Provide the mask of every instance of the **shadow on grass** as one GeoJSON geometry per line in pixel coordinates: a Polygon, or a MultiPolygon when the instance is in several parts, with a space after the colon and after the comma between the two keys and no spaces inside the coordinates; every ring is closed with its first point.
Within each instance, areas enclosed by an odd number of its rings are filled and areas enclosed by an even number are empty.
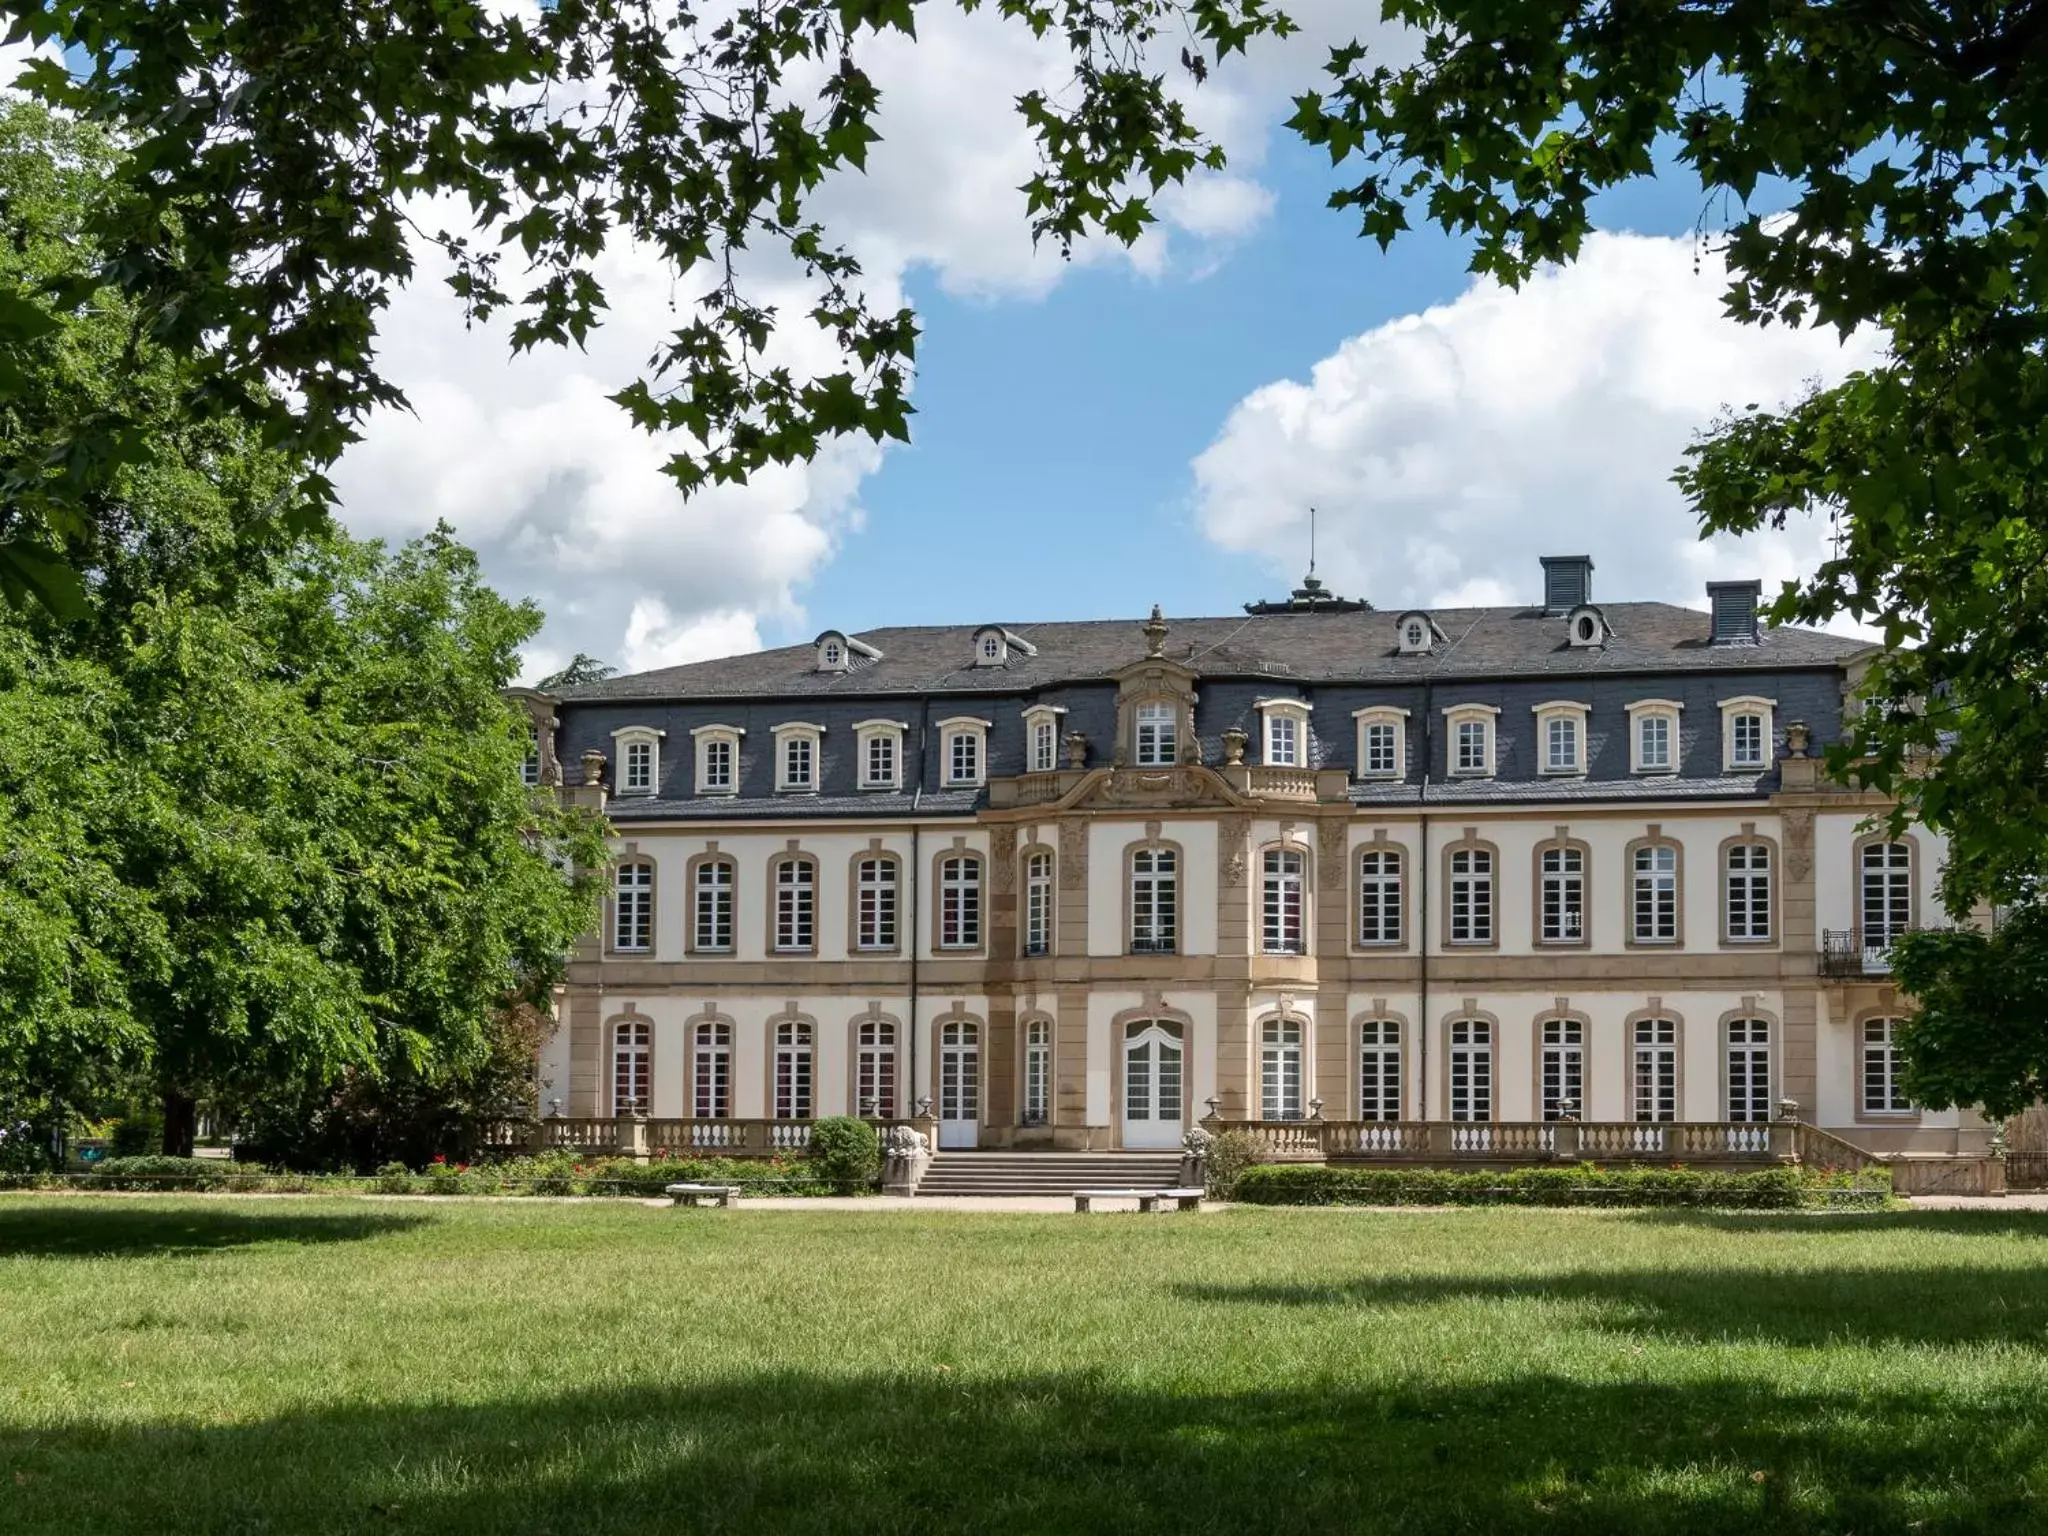
{"type": "Polygon", "coordinates": [[[1622,1213],[1625,1220],[1635,1223],[1739,1233],[1774,1232],[1806,1239],[1817,1235],[1866,1236],[1874,1231],[1987,1237],[2014,1235],[2048,1242],[2048,1211],[2016,1207],[1985,1207],[1958,1209],[1771,1211],[1707,1211],[1676,1209],[1639,1209],[1622,1213]]]}
{"type": "Polygon", "coordinates": [[[2031,1528],[2039,1508],[2028,1487],[2048,1459],[2048,1429],[2035,1394],[1781,1391],[1746,1380],[1581,1383],[1545,1376],[1449,1391],[1341,1386],[1201,1394],[1135,1389],[1086,1374],[995,1380],[934,1376],[929,1370],[890,1379],[766,1373],[690,1387],[660,1384],[469,1405],[339,1408],[242,1424],[169,1428],[77,1422],[34,1433],[0,1431],[0,1524],[17,1533],[93,1530],[294,1531],[1084,1532],[1398,1531],[1407,1536],[1444,1532],[1951,1532],[2031,1528]]]}
{"type": "Polygon", "coordinates": [[[170,1208],[151,1202],[55,1199],[0,1207],[0,1257],[140,1257],[209,1251],[270,1242],[306,1244],[345,1242],[378,1237],[424,1225],[431,1218],[421,1215],[374,1213],[323,1214],[181,1204],[170,1208]]]}

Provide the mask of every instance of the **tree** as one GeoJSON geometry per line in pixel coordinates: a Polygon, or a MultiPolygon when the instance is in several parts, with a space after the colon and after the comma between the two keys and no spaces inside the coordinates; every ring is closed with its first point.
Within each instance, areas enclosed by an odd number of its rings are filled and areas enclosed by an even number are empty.
{"type": "Polygon", "coordinates": [[[579,651],[565,667],[543,678],[534,686],[544,692],[601,681],[614,675],[616,668],[579,651]]]}
{"type": "Polygon", "coordinates": [[[2014,913],[1991,934],[1969,929],[1913,934],[1894,953],[1894,975],[1916,999],[1916,1011],[1902,1022],[1898,1041],[1907,1064],[1903,1084],[1915,1102],[1941,1106],[1980,1105],[1993,1117],[2013,1116],[2048,1097],[2048,908],[2033,903],[2014,913]]]}
{"type": "MultiPolygon", "coordinates": [[[[908,311],[870,306],[857,261],[807,214],[807,200],[830,173],[864,165],[879,95],[859,60],[885,32],[913,32],[917,0],[798,0],[704,16],[642,0],[559,0],[530,13],[463,0],[339,0],[323,6],[222,6],[203,0],[0,0],[13,36],[48,50],[22,80],[45,103],[105,128],[126,151],[116,194],[96,203],[89,227],[101,264],[89,278],[0,294],[0,391],[10,387],[5,355],[110,282],[130,299],[136,335],[202,366],[190,381],[192,414],[233,413],[309,466],[282,509],[303,525],[332,493],[322,474],[371,408],[402,402],[376,365],[377,318],[427,242],[453,259],[453,286],[477,316],[508,312],[514,347],[578,342],[600,321],[606,300],[595,262],[608,240],[626,236],[659,252],[698,302],[617,398],[645,426],[685,435],[667,468],[684,490],[808,456],[835,435],[905,436],[915,326],[908,311]],[[844,366],[808,378],[785,365],[771,340],[793,321],[762,297],[769,276],[797,277],[811,296],[802,323],[835,341],[844,366]]],[[[1046,151],[1029,193],[1034,229],[1064,244],[1097,227],[1130,241],[1152,218],[1147,198],[1200,163],[1221,164],[1148,56],[1170,45],[1193,76],[1258,32],[1289,26],[1260,0],[993,0],[1017,25],[1064,36],[1075,58],[1075,90],[1065,103],[1035,93],[1018,104],[1046,151]]],[[[0,522],[0,581],[62,601],[65,543],[82,529],[78,497],[136,449],[132,422],[118,406],[62,424],[64,476],[40,485],[41,507],[0,522]]]]}
{"type": "MultiPolygon", "coordinates": [[[[298,471],[236,416],[190,416],[192,364],[136,338],[131,305],[104,289],[16,353],[32,398],[78,417],[117,395],[139,449],[93,483],[68,549],[82,578],[76,612],[0,605],[0,1078],[67,1096],[142,1070],[164,1095],[167,1149],[189,1148],[194,1098],[257,1084],[320,1083],[401,1060],[423,1074],[481,1059],[505,1010],[542,1001],[595,912],[594,876],[606,860],[599,824],[521,786],[525,718],[503,696],[540,614],[492,593],[445,528],[394,553],[331,531],[292,537],[269,512],[298,471]]],[[[114,156],[98,134],[19,104],[0,113],[0,283],[70,282],[93,258],[85,232],[114,156]]],[[[0,466],[32,478],[48,413],[0,410],[0,466]]]]}

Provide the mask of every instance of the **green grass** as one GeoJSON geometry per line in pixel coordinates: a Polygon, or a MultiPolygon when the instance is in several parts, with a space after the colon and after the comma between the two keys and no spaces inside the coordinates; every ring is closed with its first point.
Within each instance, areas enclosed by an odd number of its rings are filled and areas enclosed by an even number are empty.
{"type": "Polygon", "coordinates": [[[1240,1209],[1216,1215],[1088,1218],[849,1212],[684,1212],[629,1204],[30,1196],[0,1199],[0,1531],[953,1532],[1714,1532],[2020,1532],[2048,1526],[2048,1215],[1997,1211],[1834,1216],[1472,1210],[1436,1213],[1240,1209]]]}

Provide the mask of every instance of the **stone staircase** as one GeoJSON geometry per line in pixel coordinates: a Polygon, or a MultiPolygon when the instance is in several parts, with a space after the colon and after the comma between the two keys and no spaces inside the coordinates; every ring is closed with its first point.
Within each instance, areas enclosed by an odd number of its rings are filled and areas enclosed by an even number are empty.
{"type": "Polygon", "coordinates": [[[918,1188],[918,1196],[1069,1196],[1079,1188],[1120,1188],[1165,1189],[1179,1185],[1182,1156],[1176,1151],[1076,1153],[1050,1152],[956,1151],[936,1153],[918,1188]]]}

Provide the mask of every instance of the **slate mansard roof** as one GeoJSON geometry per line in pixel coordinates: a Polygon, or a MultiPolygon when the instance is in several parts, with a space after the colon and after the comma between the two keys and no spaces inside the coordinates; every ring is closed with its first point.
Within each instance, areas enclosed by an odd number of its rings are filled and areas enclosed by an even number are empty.
{"type": "MultiPolygon", "coordinates": [[[[1839,667],[1873,648],[1866,642],[1803,628],[1762,628],[1754,643],[1711,644],[1709,614],[1664,603],[1611,603],[1599,607],[1611,633],[1599,647],[1571,647],[1565,618],[1534,606],[1430,610],[1445,639],[1423,655],[1396,655],[1393,615],[1383,612],[1299,613],[1170,619],[1164,655],[1206,676],[1318,683],[1394,684],[1477,679],[1601,677],[1619,674],[1767,671],[1839,667]]],[[[1026,695],[1048,687],[1101,681],[1145,654],[1140,618],[1000,625],[1031,643],[1033,655],[1012,647],[1006,663],[973,666],[973,637],[989,626],[961,625],[883,628],[854,636],[882,654],[841,672],[819,671],[815,647],[805,644],[622,676],[564,691],[564,702],[942,695],[1026,695]]]]}

